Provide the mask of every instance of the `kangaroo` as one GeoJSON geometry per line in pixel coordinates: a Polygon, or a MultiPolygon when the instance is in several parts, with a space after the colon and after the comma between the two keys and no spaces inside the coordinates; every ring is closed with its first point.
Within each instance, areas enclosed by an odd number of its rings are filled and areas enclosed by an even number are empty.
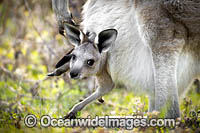
{"type": "Polygon", "coordinates": [[[165,118],[175,118],[180,117],[179,101],[187,91],[190,84],[193,80],[199,76],[200,72],[200,2],[196,0],[135,0],[87,0],[83,8],[83,20],[80,27],[75,24],[72,16],[69,10],[63,9],[68,6],[66,0],[53,0],[53,6],[57,5],[55,11],[61,32],[67,36],[74,49],[71,54],[70,65],[70,78],[77,79],[92,76],[96,77],[97,88],[95,92],[87,98],[74,106],[65,118],[74,118],[76,113],[84,108],[88,104],[110,92],[114,87],[114,82],[120,82],[124,84],[135,92],[144,93],[148,95],[149,99],[149,107],[148,111],[151,112],[155,110],[161,112],[165,112],[165,118]],[[65,14],[64,18],[62,14],[65,14]]]}

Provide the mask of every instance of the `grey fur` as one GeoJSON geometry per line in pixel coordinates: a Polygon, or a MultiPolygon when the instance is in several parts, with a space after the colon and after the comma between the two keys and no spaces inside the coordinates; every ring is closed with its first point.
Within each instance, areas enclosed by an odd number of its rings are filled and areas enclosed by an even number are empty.
{"type": "MultiPolygon", "coordinates": [[[[88,0],[83,9],[83,21],[81,25],[84,32],[88,31],[96,33],[97,35],[103,30],[112,28],[118,31],[117,39],[108,52],[103,54],[95,53],[95,49],[92,44],[85,45],[75,48],[74,54],[81,55],[77,62],[80,68],[85,70],[78,72],[84,76],[95,75],[98,83],[98,89],[89,97],[73,107],[69,114],[73,114],[80,110],[87,104],[111,91],[114,86],[114,82],[121,82],[131,89],[135,92],[146,93],[149,97],[149,111],[153,111],[153,110],[166,112],[166,117],[171,118],[176,118],[180,116],[179,105],[179,100],[187,91],[187,89],[193,79],[199,76],[200,68],[200,2],[196,0],[115,0],[88,0]],[[89,57],[88,55],[98,58],[97,62],[102,64],[87,70],[83,66],[82,61],[89,57]]],[[[70,71],[75,63],[71,62],[70,71]]]]}

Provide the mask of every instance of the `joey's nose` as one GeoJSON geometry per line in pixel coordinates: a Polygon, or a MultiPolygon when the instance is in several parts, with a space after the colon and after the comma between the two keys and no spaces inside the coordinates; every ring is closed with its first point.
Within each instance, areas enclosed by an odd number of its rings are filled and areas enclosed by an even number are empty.
{"type": "Polygon", "coordinates": [[[79,74],[78,72],[70,72],[70,77],[76,79],[74,78],[78,78],[79,74]]]}

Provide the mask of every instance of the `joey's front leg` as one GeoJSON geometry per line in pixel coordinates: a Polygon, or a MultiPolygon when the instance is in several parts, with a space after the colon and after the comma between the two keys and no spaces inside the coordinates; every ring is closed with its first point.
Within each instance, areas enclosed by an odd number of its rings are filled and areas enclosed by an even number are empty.
{"type": "Polygon", "coordinates": [[[95,92],[94,92],[88,97],[74,106],[73,107],[69,113],[64,117],[65,119],[68,118],[72,119],[76,117],[75,116],[77,112],[82,110],[85,106],[97,99],[100,98],[109,92],[114,88],[114,84],[110,76],[107,72],[102,72],[102,73],[96,76],[96,80],[98,88],[97,88],[95,92]]]}

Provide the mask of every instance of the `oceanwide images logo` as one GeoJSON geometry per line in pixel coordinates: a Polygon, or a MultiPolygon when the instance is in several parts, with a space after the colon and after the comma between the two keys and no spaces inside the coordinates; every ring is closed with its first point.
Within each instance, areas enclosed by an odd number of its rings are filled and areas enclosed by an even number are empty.
{"type": "Polygon", "coordinates": [[[174,128],[176,123],[175,120],[176,119],[155,119],[139,118],[135,116],[124,116],[126,117],[118,116],[107,116],[101,117],[97,116],[94,118],[93,119],[90,115],[86,118],[69,119],[57,118],[52,118],[48,115],[44,115],[39,119],[34,115],[32,114],[30,114],[26,116],[24,120],[25,125],[30,128],[34,127],[37,125],[37,121],[39,121],[41,126],[46,128],[47,127],[97,127],[116,128],[124,128],[130,130],[134,128],[141,127],[157,127],[155,126],[162,127],[167,127],[174,128]]]}

